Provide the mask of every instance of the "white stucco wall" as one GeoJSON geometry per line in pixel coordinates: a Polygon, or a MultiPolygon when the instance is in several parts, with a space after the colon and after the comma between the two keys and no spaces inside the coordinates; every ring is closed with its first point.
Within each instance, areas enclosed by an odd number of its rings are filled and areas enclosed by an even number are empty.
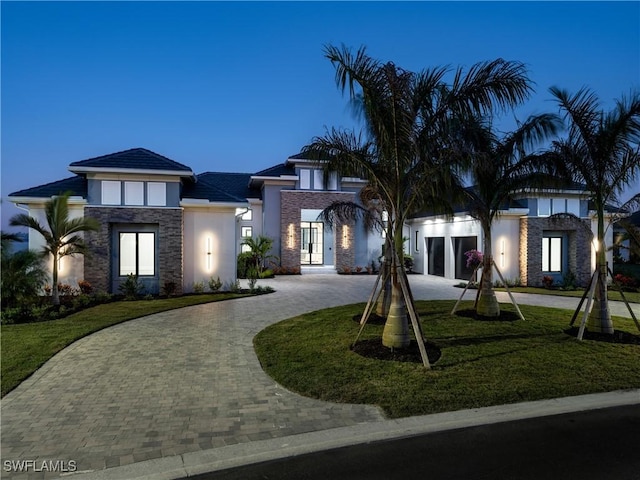
{"type": "Polygon", "coordinates": [[[211,277],[219,277],[223,284],[235,281],[236,277],[236,258],[237,254],[236,233],[236,211],[235,206],[233,208],[225,207],[185,207],[183,228],[184,234],[184,253],[183,288],[185,292],[193,292],[193,282],[204,282],[206,292],[208,289],[208,282],[211,277]]]}
{"type": "MultiPolygon", "coordinates": [[[[492,246],[494,261],[506,281],[513,280],[520,277],[519,253],[520,233],[520,215],[503,215],[494,220],[492,227],[492,246]]],[[[499,280],[499,276],[494,273],[494,280],[499,280]]]]}

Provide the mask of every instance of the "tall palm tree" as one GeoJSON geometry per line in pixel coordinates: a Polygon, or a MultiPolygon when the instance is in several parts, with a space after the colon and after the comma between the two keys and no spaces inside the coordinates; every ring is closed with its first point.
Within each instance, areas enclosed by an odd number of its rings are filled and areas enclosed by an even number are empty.
{"type": "Polygon", "coordinates": [[[27,227],[39,233],[44,237],[45,241],[42,251],[44,255],[51,255],[53,261],[52,270],[52,301],[54,305],[60,305],[58,286],[58,267],[59,259],[65,256],[86,253],[86,246],[80,234],[85,231],[97,231],[99,227],[97,220],[89,217],[70,219],[69,214],[68,200],[70,195],[66,193],[55,197],[45,204],[46,225],[41,224],[38,220],[26,214],[18,214],[11,218],[9,225],[27,227]]]}
{"type": "Polygon", "coordinates": [[[480,222],[484,237],[483,264],[479,298],[476,309],[479,315],[490,317],[500,316],[500,308],[493,289],[493,256],[491,227],[499,213],[506,208],[513,193],[522,188],[542,186],[547,182],[548,177],[539,171],[539,155],[533,155],[532,150],[558,131],[561,125],[560,118],[552,114],[543,114],[530,117],[515,130],[499,137],[488,122],[482,121],[472,122],[462,129],[461,134],[468,143],[469,149],[467,153],[467,170],[473,187],[463,189],[465,202],[469,207],[469,214],[480,222]]]}
{"type": "Polygon", "coordinates": [[[466,74],[460,67],[454,70],[451,85],[443,80],[449,69],[445,67],[426,69],[416,73],[405,70],[392,63],[381,63],[367,55],[364,46],[354,54],[346,47],[327,46],[324,53],[334,66],[336,83],[343,93],[348,90],[350,100],[364,124],[363,132],[331,129],[303,149],[311,158],[324,159],[324,172],[335,171],[341,174],[366,179],[386,215],[386,241],[391,258],[391,306],[385,325],[382,341],[385,346],[392,348],[406,347],[410,342],[406,305],[410,299],[403,296],[400,282],[405,274],[402,259],[402,232],[405,221],[410,214],[442,197],[448,186],[458,182],[457,171],[450,161],[450,150],[455,148],[449,133],[453,119],[492,112],[496,108],[510,107],[524,100],[531,91],[524,64],[500,60],[473,65],[466,74]]]}
{"type": "Polygon", "coordinates": [[[628,97],[621,97],[611,111],[605,112],[601,109],[598,97],[589,88],[583,88],[572,95],[565,90],[553,86],[550,91],[558,105],[568,126],[567,138],[554,142],[554,157],[559,167],[566,168],[568,179],[584,183],[595,212],[597,223],[597,240],[596,267],[598,271],[594,304],[586,327],[591,331],[612,334],[614,330],[607,298],[607,275],[605,233],[605,211],[607,204],[618,204],[618,196],[640,171],[640,93],[634,92],[628,97]]]}

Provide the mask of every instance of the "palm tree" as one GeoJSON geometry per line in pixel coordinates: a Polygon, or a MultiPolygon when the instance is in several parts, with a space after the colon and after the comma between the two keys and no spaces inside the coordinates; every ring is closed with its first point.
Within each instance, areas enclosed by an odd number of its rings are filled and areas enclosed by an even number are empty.
{"type": "Polygon", "coordinates": [[[255,272],[259,277],[263,272],[265,267],[264,262],[269,259],[275,258],[275,256],[268,253],[271,249],[273,244],[273,239],[263,235],[260,235],[255,238],[251,237],[245,238],[242,244],[249,247],[252,258],[252,266],[255,270],[255,272]]]}
{"type": "Polygon", "coordinates": [[[506,134],[501,138],[496,134],[490,125],[482,121],[472,122],[464,127],[461,133],[468,143],[469,147],[467,168],[473,187],[464,189],[463,193],[471,216],[480,222],[484,238],[483,265],[479,296],[476,311],[479,315],[490,317],[500,316],[500,308],[493,289],[493,256],[491,227],[499,212],[506,208],[513,192],[523,188],[541,186],[547,183],[547,176],[539,172],[539,157],[530,151],[551,135],[556,133],[560,127],[560,118],[552,114],[543,114],[530,117],[514,131],[506,134]]]}
{"type": "Polygon", "coordinates": [[[36,219],[26,214],[18,214],[11,218],[9,225],[27,227],[41,234],[46,240],[42,250],[43,254],[52,256],[53,263],[52,270],[52,301],[54,305],[60,305],[58,286],[58,267],[59,259],[65,256],[86,253],[86,247],[80,233],[86,231],[97,231],[99,227],[98,222],[90,217],[70,219],[68,204],[69,193],[54,197],[45,204],[45,214],[47,225],[43,225],[36,219]]]}
{"type": "Polygon", "coordinates": [[[334,66],[336,82],[343,93],[347,89],[352,103],[364,124],[364,132],[330,129],[324,136],[315,138],[302,150],[313,159],[323,160],[324,173],[332,171],[365,179],[382,211],[386,212],[386,253],[390,255],[391,281],[391,303],[382,338],[383,345],[392,348],[407,347],[410,341],[406,305],[412,298],[404,296],[401,282],[408,287],[402,259],[402,235],[404,222],[410,214],[442,197],[448,186],[459,182],[456,169],[451,163],[450,150],[455,148],[449,133],[453,118],[489,113],[496,108],[510,107],[524,100],[531,90],[524,66],[520,63],[501,60],[476,64],[465,74],[461,68],[455,69],[452,85],[445,84],[444,77],[450,70],[445,67],[428,69],[415,73],[403,69],[392,63],[381,63],[367,55],[363,46],[354,55],[350,49],[327,46],[324,53],[334,66]]]}
{"type": "Polygon", "coordinates": [[[607,298],[607,270],[605,236],[605,211],[607,204],[618,204],[618,195],[633,180],[640,170],[640,94],[635,92],[616,101],[616,106],[609,112],[601,111],[599,99],[589,88],[583,88],[573,95],[560,88],[552,87],[550,91],[558,105],[568,125],[568,138],[554,142],[553,156],[559,168],[566,168],[567,179],[584,183],[590,195],[590,200],[597,219],[597,244],[596,261],[597,275],[594,306],[590,314],[587,329],[591,331],[613,334],[614,330],[607,298]]]}
{"type": "Polygon", "coordinates": [[[30,250],[11,252],[11,243],[23,241],[18,235],[1,232],[1,269],[0,290],[2,294],[2,307],[10,308],[30,304],[38,295],[47,278],[47,274],[43,264],[42,255],[30,250]]]}

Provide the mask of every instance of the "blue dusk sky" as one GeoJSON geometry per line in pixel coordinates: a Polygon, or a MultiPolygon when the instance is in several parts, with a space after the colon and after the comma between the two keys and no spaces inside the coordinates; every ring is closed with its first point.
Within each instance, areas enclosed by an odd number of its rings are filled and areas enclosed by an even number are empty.
{"type": "MultiPolygon", "coordinates": [[[[11,192],[72,176],[66,167],[72,162],[141,146],[190,166],[197,173],[208,171],[254,172],[285,161],[327,128],[357,125],[345,99],[335,85],[333,67],[323,55],[323,45],[366,46],[370,55],[382,61],[391,61],[408,70],[444,65],[468,67],[477,62],[502,58],[526,63],[537,92],[514,113],[521,121],[531,114],[557,110],[547,89],[555,85],[574,92],[586,84],[598,94],[605,109],[640,85],[640,2],[188,2],[1,2],[1,184],[3,200],[11,192]]],[[[2,200],[2,228],[18,210],[2,200]]],[[[506,129],[515,125],[511,113],[498,123],[506,129]]],[[[626,193],[640,192],[640,179],[626,193]]]]}

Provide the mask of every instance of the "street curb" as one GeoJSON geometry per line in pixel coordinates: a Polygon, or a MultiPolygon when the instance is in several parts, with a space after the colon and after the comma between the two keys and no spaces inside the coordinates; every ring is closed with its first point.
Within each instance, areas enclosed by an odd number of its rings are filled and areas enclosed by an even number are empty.
{"type": "Polygon", "coordinates": [[[156,459],[94,472],[77,472],[71,475],[74,480],[172,480],[257,463],[359,444],[411,437],[424,434],[484,425],[621,406],[640,405],[640,389],[634,389],[504,405],[388,420],[295,435],[267,440],[243,443],[229,446],[156,459]]]}

